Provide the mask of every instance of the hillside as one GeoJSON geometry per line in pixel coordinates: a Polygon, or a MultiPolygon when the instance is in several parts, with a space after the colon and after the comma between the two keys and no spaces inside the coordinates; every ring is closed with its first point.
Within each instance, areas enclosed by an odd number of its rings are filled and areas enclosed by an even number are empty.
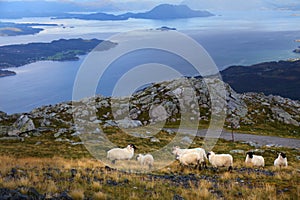
{"type": "Polygon", "coordinates": [[[300,60],[296,61],[289,61],[269,62],[261,63],[250,66],[232,66],[221,71],[222,79],[227,83],[236,91],[240,93],[251,92],[262,92],[267,95],[273,94],[293,99],[300,100],[300,95],[299,91],[300,83],[300,60]]]}
{"type": "MultiPolygon", "coordinates": [[[[145,198],[150,199],[158,199],[162,196],[168,199],[233,199],[237,197],[246,199],[250,196],[254,199],[262,199],[266,197],[270,199],[296,199],[299,194],[299,148],[291,148],[274,143],[263,145],[247,140],[243,142],[235,142],[218,139],[212,150],[217,153],[230,153],[234,158],[234,167],[231,173],[224,168],[215,169],[209,163],[207,168],[198,169],[184,166],[174,159],[172,152],[172,142],[176,142],[180,147],[190,144],[189,148],[205,147],[205,140],[202,136],[193,138],[190,134],[181,135],[179,127],[182,121],[188,122],[182,125],[188,128],[195,125],[201,129],[206,129],[210,120],[211,106],[207,85],[219,85],[220,81],[213,79],[206,80],[193,78],[187,79],[184,78],[166,82],[156,83],[138,92],[130,98],[123,98],[113,99],[97,96],[83,99],[76,102],[68,102],[37,108],[28,113],[9,115],[0,111],[0,158],[2,162],[0,169],[0,196],[14,197],[16,199],[137,199],[145,198]],[[106,158],[106,153],[111,147],[107,140],[120,147],[125,147],[133,142],[137,147],[134,157],[130,160],[119,161],[115,164],[111,164],[106,158]],[[244,165],[245,153],[250,150],[265,157],[265,167],[261,168],[244,165]],[[153,171],[149,171],[138,163],[135,159],[137,154],[148,152],[154,155],[155,161],[153,171]],[[288,156],[289,166],[283,169],[275,168],[273,163],[278,151],[284,151],[288,156]],[[199,105],[200,115],[196,118],[191,117],[194,112],[199,105]],[[196,91],[196,97],[191,99],[191,90],[196,91]],[[171,156],[172,162],[166,162],[165,157],[171,156]],[[164,129],[156,129],[161,127],[162,122],[164,129]]],[[[300,138],[299,123],[299,116],[300,102],[276,96],[253,93],[238,94],[225,84],[226,91],[226,121],[224,127],[228,129],[233,122],[236,127],[235,131],[261,135],[273,135],[287,137],[300,138]]],[[[218,97],[220,91],[212,89],[219,101],[224,101],[218,97]]],[[[215,110],[222,112],[223,108],[216,104],[215,110]]]]}
{"type": "Polygon", "coordinates": [[[162,4],[157,6],[151,10],[147,12],[134,14],[129,17],[133,18],[152,19],[163,19],[161,20],[168,19],[188,18],[199,17],[207,17],[212,16],[214,15],[207,11],[193,10],[188,7],[189,6],[183,5],[174,5],[166,4],[162,4]]]}
{"type": "MultiPolygon", "coordinates": [[[[26,135],[32,131],[37,132],[45,130],[55,133],[59,133],[57,137],[69,134],[78,134],[78,130],[84,130],[86,126],[92,126],[87,129],[92,128],[91,132],[99,132],[98,124],[105,129],[111,127],[115,128],[119,126],[127,128],[139,127],[143,125],[152,125],[161,123],[165,123],[164,127],[177,128],[182,122],[184,127],[188,128],[195,125],[203,129],[207,128],[212,115],[210,95],[206,82],[202,79],[190,78],[192,79],[180,79],[168,82],[156,83],[137,93],[129,99],[128,98],[114,99],[98,96],[84,99],[78,102],[69,102],[37,108],[26,115],[26,121],[31,121],[29,131],[27,127],[20,126],[18,120],[23,114],[8,115],[3,112],[0,116],[0,126],[7,127],[8,132],[2,134],[5,136],[17,136],[26,135]],[[191,95],[195,90],[196,96],[194,99],[191,95]],[[177,99],[181,96],[184,100],[177,99]],[[14,127],[11,131],[8,127],[14,127]],[[192,84],[192,88],[187,84],[192,84]]],[[[224,129],[233,125],[240,132],[264,135],[271,135],[287,137],[300,138],[300,120],[299,115],[300,103],[283,97],[270,95],[266,96],[262,94],[254,93],[237,94],[229,85],[225,85],[226,101],[225,120],[224,129]]],[[[216,104],[213,109],[218,111],[218,115],[222,114],[222,104],[216,104]]],[[[214,86],[215,92],[221,102],[223,97],[219,95],[220,91],[214,86]]],[[[218,84],[220,81],[212,79],[210,85],[218,84]]]]}

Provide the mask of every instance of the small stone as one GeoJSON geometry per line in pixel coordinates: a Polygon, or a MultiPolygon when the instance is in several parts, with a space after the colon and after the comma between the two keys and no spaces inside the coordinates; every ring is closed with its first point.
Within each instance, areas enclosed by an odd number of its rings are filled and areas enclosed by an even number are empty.
{"type": "Polygon", "coordinates": [[[243,150],[237,149],[235,150],[231,150],[230,153],[235,154],[245,154],[245,151],[243,150]]]}
{"type": "Polygon", "coordinates": [[[186,143],[191,144],[193,141],[190,137],[186,136],[182,138],[181,143],[186,143]]]}
{"type": "Polygon", "coordinates": [[[157,143],[161,141],[157,138],[153,137],[150,139],[150,142],[155,143],[157,143]]]}
{"type": "Polygon", "coordinates": [[[173,200],[184,200],[184,198],[177,194],[176,193],[173,197],[173,200]]]}

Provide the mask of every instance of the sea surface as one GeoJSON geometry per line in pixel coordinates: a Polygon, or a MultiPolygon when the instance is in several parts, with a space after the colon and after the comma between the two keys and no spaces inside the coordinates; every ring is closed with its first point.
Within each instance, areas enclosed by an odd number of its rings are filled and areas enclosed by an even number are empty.
{"type": "MultiPolygon", "coordinates": [[[[292,52],[300,43],[295,42],[296,39],[300,39],[300,28],[299,26],[300,16],[294,15],[298,13],[287,11],[271,11],[241,12],[221,12],[215,11],[216,16],[207,18],[202,18],[184,19],[163,21],[155,20],[131,19],[127,21],[105,21],[66,19],[54,20],[50,18],[46,18],[2,19],[1,21],[7,21],[19,23],[55,23],[60,25],[56,27],[43,27],[45,30],[35,35],[0,37],[0,45],[4,45],[37,42],[48,42],[62,38],[84,38],[89,39],[93,38],[106,39],[115,34],[138,29],[154,29],[163,26],[173,27],[192,38],[205,48],[220,70],[232,65],[249,65],[261,62],[284,60],[291,58],[299,58],[300,56],[292,52]]],[[[81,56],[79,61],[72,61],[60,62],[46,61],[33,63],[17,68],[10,68],[17,73],[17,75],[8,77],[0,78],[0,110],[10,114],[20,112],[27,112],[39,106],[58,103],[71,100],[75,79],[79,68],[88,56],[81,56]]],[[[122,75],[117,66],[114,67],[115,71],[111,70],[102,81],[97,89],[97,93],[104,95],[110,95],[116,78],[120,78],[122,75]]],[[[156,58],[153,62],[177,66],[174,68],[183,68],[188,64],[179,59],[175,59],[169,55],[164,55],[160,59],[158,53],[154,54],[152,51],[151,55],[156,58]]],[[[134,59],[138,59],[140,64],[152,63],[148,56],[143,53],[137,53],[136,58],[132,57],[120,63],[120,67],[132,65],[134,59]]],[[[193,75],[194,71],[183,70],[183,75],[193,75]]],[[[149,74],[142,74],[139,78],[147,77],[149,74]]]]}

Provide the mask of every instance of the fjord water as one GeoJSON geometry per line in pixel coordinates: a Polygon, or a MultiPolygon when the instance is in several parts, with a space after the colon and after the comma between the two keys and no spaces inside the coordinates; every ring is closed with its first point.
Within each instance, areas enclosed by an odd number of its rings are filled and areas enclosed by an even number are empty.
{"type": "MultiPolygon", "coordinates": [[[[286,11],[277,12],[271,11],[261,11],[258,13],[234,13],[222,13],[216,17],[173,20],[166,21],[144,20],[131,19],[127,21],[87,21],[70,19],[66,20],[51,20],[48,18],[26,18],[18,20],[3,20],[1,21],[51,23],[64,24],[64,26],[52,27],[42,27],[46,29],[39,34],[31,36],[0,37],[0,45],[36,42],[48,42],[55,39],[66,38],[93,38],[104,39],[116,32],[130,31],[136,29],[153,29],[163,26],[175,27],[180,31],[187,34],[192,37],[202,45],[212,57],[220,70],[228,66],[237,64],[248,65],[260,62],[281,60],[300,57],[292,52],[300,44],[295,42],[296,39],[300,39],[300,34],[298,26],[300,16],[293,16],[294,12],[286,11]]],[[[8,77],[0,78],[0,110],[8,113],[27,112],[38,106],[58,103],[64,101],[72,100],[72,90],[77,71],[86,56],[82,56],[79,61],[57,62],[48,61],[32,63],[22,67],[10,70],[16,71],[18,75],[8,77]]],[[[98,92],[104,95],[108,95],[113,84],[110,80],[109,76],[116,77],[117,71],[113,71],[107,77],[106,82],[102,82],[98,92]]],[[[177,67],[186,67],[184,62],[178,60],[170,59],[166,56],[162,60],[169,60],[175,62],[177,67]]],[[[139,57],[142,62],[149,63],[148,58],[139,57]]],[[[121,65],[127,65],[132,62],[128,60],[121,65]]],[[[191,71],[185,71],[186,75],[191,75],[191,71]]]]}

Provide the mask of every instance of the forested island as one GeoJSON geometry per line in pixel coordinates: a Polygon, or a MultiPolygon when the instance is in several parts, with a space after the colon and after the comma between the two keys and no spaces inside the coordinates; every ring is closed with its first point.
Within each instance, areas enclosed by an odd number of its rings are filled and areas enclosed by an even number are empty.
{"type": "Polygon", "coordinates": [[[12,71],[6,70],[1,70],[0,68],[0,77],[11,76],[16,75],[16,73],[12,71]]]}
{"type": "MultiPolygon", "coordinates": [[[[33,62],[49,60],[56,61],[68,61],[77,60],[80,58],[77,56],[86,54],[95,48],[99,44],[105,42],[105,45],[102,45],[100,50],[106,50],[111,48],[115,46],[116,44],[109,41],[100,40],[96,39],[92,39],[88,40],[79,38],[80,39],[65,39],[55,40],[49,43],[34,43],[22,44],[14,45],[0,46],[0,70],[2,69],[14,67],[19,67],[33,62]]],[[[7,70],[5,74],[3,70],[1,71],[1,75],[3,71],[3,76],[9,72],[7,70]]]]}
{"type": "Polygon", "coordinates": [[[31,35],[36,34],[44,30],[43,28],[38,28],[35,26],[59,26],[56,24],[48,24],[30,23],[20,23],[4,22],[0,22],[0,36],[8,36],[27,35],[31,35]]]}

